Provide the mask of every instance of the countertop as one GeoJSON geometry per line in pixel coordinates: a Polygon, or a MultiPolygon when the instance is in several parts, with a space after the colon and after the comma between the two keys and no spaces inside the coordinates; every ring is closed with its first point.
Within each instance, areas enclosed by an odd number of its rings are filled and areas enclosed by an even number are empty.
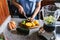
{"type": "MultiPolygon", "coordinates": [[[[4,32],[3,32],[6,38],[7,38],[8,40],[43,40],[39,38],[39,36],[38,36],[38,31],[33,32],[33,30],[35,30],[35,29],[31,29],[31,32],[30,32],[31,34],[30,35],[22,35],[16,32],[16,31],[13,31],[13,32],[9,30],[8,30],[8,28],[5,29],[4,32]],[[32,32],[32,33],[31,32],[32,32]]],[[[25,19],[21,19],[21,18],[11,18],[11,20],[15,21],[16,23],[18,25],[19,22],[25,19]]],[[[42,20],[39,20],[40,26],[43,26],[43,21],[42,20]]],[[[60,39],[60,34],[59,35],[56,35],[56,39],[58,40],[58,39],[60,39]]],[[[8,27],[8,24],[7,27],[8,27]]],[[[39,29],[37,28],[37,29],[39,29]]]]}
{"type": "MultiPolygon", "coordinates": [[[[33,33],[31,35],[27,35],[25,36],[25,35],[23,35],[16,33],[16,31],[12,32],[10,30],[8,30],[8,28],[5,29],[5,31],[3,32],[4,34],[6,36],[8,40],[42,40],[38,37],[38,35],[37,35],[37,31],[33,33]]],[[[25,20],[20,18],[12,18],[11,20],[14,20],[16,23],[19,23],[19,21],[25,20]]],[[[41,23],[41,27],[43,25],[43,22],[41,20],[38,22],[41,23]]],[[[8,26],[7,26],[8,27],[8,26]]]]}

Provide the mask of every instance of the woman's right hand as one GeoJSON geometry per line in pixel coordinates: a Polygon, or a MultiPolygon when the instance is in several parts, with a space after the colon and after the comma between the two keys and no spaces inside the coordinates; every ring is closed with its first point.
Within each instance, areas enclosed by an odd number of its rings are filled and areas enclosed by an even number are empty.
{"type": "Polygon", "coordinates": [[[23,15],[23,17],[25,13],[23,8],[24,7],[20,6],[18,8],[19,13],[23,15]]]}

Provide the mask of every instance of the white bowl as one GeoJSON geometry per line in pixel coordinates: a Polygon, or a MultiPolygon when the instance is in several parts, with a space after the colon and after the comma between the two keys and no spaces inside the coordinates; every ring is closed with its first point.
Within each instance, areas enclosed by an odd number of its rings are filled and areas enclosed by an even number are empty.
{"type": "Polygon", "coordinates": [[[60,3],[55,3],[56,7],[60,8],[60,3]]]}

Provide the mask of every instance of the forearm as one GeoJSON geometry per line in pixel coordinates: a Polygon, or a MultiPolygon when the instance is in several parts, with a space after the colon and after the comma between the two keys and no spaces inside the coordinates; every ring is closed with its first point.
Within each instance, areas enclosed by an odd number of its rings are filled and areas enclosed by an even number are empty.
{"type": "Polygon", "coordinates": [[[40,9],[40,6],[36,8],[32,17],[32,18],[36,18],[35,17],[38,13],[40,9]]]}
{"type": "Polygon", "coordinates": [[[41,2],[39,2],[36,4],[36,8],[33,15],[32,14],[32,18],[36,18],[35,17],[38,13],[41,7],[41,2]]]}
{"type": "Polygon", "coordinates": [[[16,2],[16,0],[12,0],[12,4],[16,7],[19,8],[21,5],[16,2]]]}

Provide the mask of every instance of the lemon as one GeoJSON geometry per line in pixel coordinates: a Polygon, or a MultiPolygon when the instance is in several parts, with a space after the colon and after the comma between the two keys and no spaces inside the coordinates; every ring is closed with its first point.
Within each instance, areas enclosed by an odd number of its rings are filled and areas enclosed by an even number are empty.
{"type": "Polygon", "coordinates": [[[35,24],[39,24],[38,20],[34,20],[34,24],[37,25],[35,24]]]}
{"type": "Polygon", "coordinates": [[[36,26],[35,25],[32,21],[32,27],[36,26]]]}
{"type": "Polygon", "coordinates": [[[31,27],[32,25],[32,23],[28,22],[27,21],[26,26],[31,27]]]}

